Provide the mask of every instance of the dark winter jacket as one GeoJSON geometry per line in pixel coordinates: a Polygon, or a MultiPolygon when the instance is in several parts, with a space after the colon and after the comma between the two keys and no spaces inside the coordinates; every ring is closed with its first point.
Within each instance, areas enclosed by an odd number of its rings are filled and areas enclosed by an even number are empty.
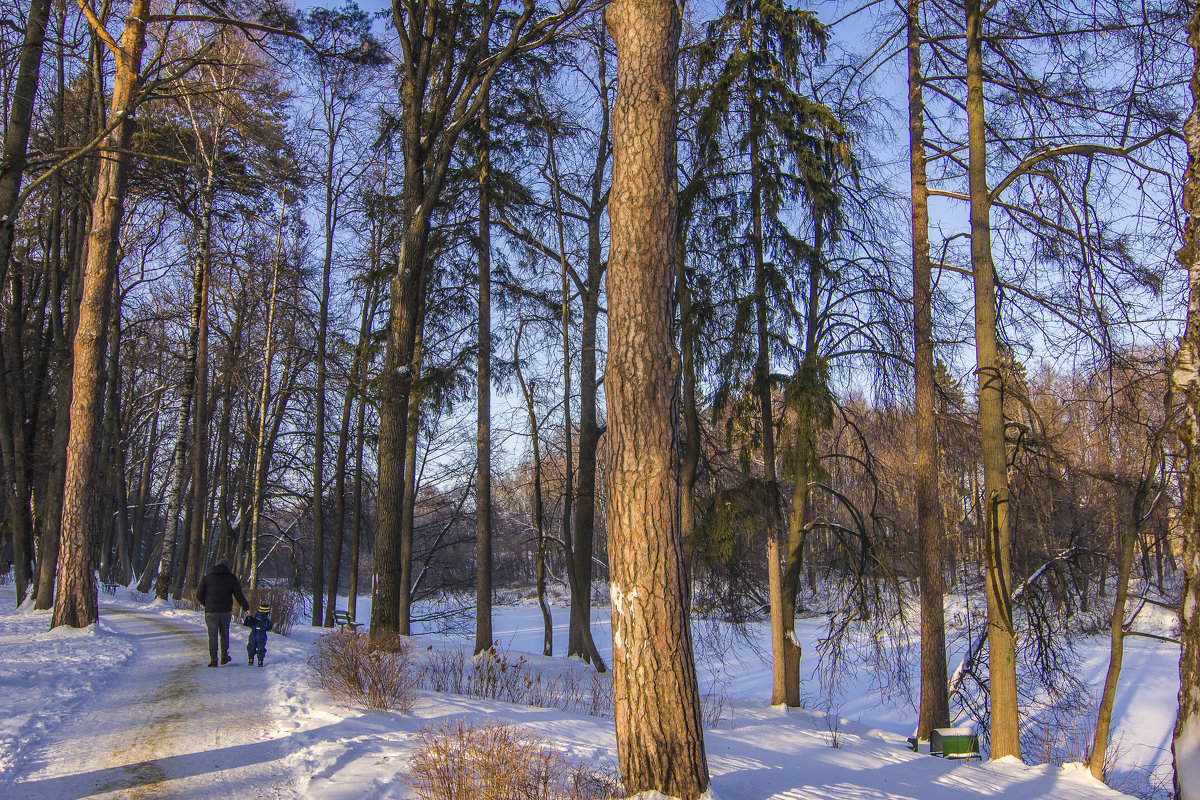
{"type": "Polygon", "coordinates": [[[252,628],[248,639],[247,650],[252,653],[257,652],[261,655],[265,652],[265,645],[268,632],[274,627],[267,612],[260,611],[255,614],[246,616],[241,623],[245,626],[252,628]]]}
{"type": "Polygon", "coordinates": [[[218,563],[201,581],[197,590],[197,599],[207,613],[232,613],[234,598],[243,609],[249,610],[249,604],[245,597],[239,580],[225,563],[218,563]]]}

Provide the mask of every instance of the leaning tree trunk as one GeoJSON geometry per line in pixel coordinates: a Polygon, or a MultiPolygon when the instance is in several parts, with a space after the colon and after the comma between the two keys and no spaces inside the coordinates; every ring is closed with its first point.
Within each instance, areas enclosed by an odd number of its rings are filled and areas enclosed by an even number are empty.
{"type": "Polygon", "coordinates": [[[653,789],[684,800],[695,800],[708,789],[709,779],[685,595],[685,579],[678,528],[675,462],[678,354],[672,343],[671,280],[674,267],[675,206],[676,64],[680,25],[679,6],[672,0],[612,0],[605,19],[616,46],[619,79],[613,114],[613,177],[610,202],[609,347],[606,381],[609,427],[606,451],[614,674],[613,687],[618,756],[623,784],[629,795],[653,789]]]}
{"type": "Polygon", "coordinates": [[[990,203],[986,169],[986,135],[982,72],[982,14],[979,0],[966,0],[966,66],[971,238],[971,253],[974,276],[975,324],[981,439],[984,467],[984,528],[989,637],[990,757],[1021,756],[1015,652],[1015,631],[1011,599],[1009,503],[1003,412],[1003,389],[998,354],[996,306],[991,242],[990,203]]]}
{"type": "Polygon", "coordinates": [[[116,275],[120,227],[128,173],[134,105],[137,100],[149,0],[132,0],[117,54],[110,117],[117,124],[104,142],[94,194],[78,322],[73,351],[71,426],[67,447],[60,559],[51,626],[86,627],[97,620],[97,593],[94,571],[100,526],[97,465],[101,428],[101,407],[107,327],[116,275]]]}
{"type": "Polygon", "coordinates": [[[1186,326],[1181,344],[1175,381],[1184,394],[1186,402],[1186,420],[1180,431],[1188,456],[1183,530],[1184,545],[1182,562],[1184,574],[1180,634],[1181,641],[1179,707],[1173,737],[1174,787],[1177,800],[1198,800],[1200,796],[1200,516],[1197,512],[1197,493],[1200,489],[1200,244],[1197,240],[1200,229],[1200,5],[1196,5],[1187,27],[1188,41],[1194,55],[1190,83],[1193,105],[1184,128],[1188,152],[1188,164],[1184,177],[1182,205],[1185,216],[1184,245],[1176,254],[1177,260],[1188,272],[1189,293],[1186,326]]]}
{"type": "Polygon", "coordinates": [[[921,610],[921,687],[917,739],[928,740],[933,729],[950,725],[942,573],[941,568],[942,524],[937,484],[939,471],[935,407],[935,393],[931,266],[928,236],[928,198],[924,141],[924,115],[921,55],[920,0],[908,0],[907,10],[910,159],[914,301],[914,410],[916,421],[916,481],[918,513],[918,539],[921,610]]]}
{"type": "Polygon", "coordinates": [[[1157,454],[1152,451],[1150,467],[1140,484],[1123,527],[1123,535],[1119,544],[1118,574],[1112,614],[1110,618],[1110,660],[1100,700],[1092,747],[1087,762],[1090,772],[1095,779],[1103,781],[1116,689],[1122,668],[1125,628],[1125,615],[1135,542],[1143,513],[1143,506],[1157,471],[1157,454]]]}

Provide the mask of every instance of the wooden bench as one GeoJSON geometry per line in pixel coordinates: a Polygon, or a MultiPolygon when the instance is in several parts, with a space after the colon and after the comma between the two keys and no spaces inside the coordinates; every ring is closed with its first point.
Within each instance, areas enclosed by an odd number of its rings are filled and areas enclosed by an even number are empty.
{"type": "Polygon", "coordinates": [[[114,582],[103,582],[102,585],[101,590],[104,595],[115,596],[119,585],[114,582]]]}
{"type": "Polygon", "coordinates": [[[981,758],[978,738],[970,728],[941,728],[932,730],[930,740],[930,755],[951,759],[963,759],[968,760],[981,758]]]}
{"type": "Polygon", "coordinates": [[[343,630],[349,627],[352,631],[356,632],[361,623],[356,623],[353,618],[347,611],[337,610],[334,613],[334,622],[343,630]]]}

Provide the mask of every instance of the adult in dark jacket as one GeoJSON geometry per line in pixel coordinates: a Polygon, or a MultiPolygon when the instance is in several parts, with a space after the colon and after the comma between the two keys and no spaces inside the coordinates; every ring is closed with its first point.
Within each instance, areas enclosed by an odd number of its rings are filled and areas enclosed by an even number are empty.
{"type": "Polygon", "coordinates": [[[229,628],[232,617],[233,602],[235,598],[245,613],[249,611],[249,605],[242,590],[238,577],[232,573],[228,561],[222,559],[217,562],[211,571],[202,578],[197,590],[197,600],[205,609],[205,622],[207,627],[210,659],[208,667],[218,667],[217,648],[219,636],[221,657],[220,664],[226,664],[231,660],[228,654],[229,646],[229,628]]]}

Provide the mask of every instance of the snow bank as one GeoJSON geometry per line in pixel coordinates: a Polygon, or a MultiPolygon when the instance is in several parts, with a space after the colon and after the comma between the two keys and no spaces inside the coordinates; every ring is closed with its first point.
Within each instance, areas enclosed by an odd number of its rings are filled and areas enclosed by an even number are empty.
{"type": "MultiPolygon", "coordinates": [[[[120,667],[130,659],[134,649],[132,643],[101,622],[82,629],[61,627],[50,630],[50,611],[32,611],[23,607],[18,613],[0,613],[0,708],[5,710],[0,716],[0,787],[8,783],[19,760],[48,731],[53,729],[78,706],[115,678],[120,667]]],[[[13,597],[11,587],[5,587],[4,599],[10,607],[13,597]]]]}

